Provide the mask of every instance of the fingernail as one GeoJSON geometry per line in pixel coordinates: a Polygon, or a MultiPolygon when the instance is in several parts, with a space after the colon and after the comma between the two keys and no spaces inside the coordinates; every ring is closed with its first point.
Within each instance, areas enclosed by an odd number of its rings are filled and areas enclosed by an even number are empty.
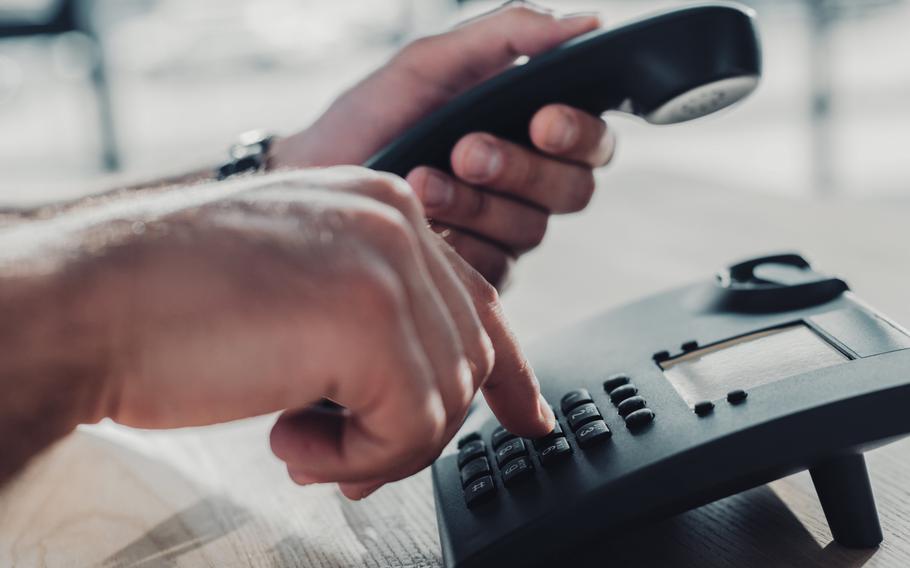
{"type": "Polygon", "coordinates": [[[418,197],[427,209],[438,210],[446,208],[452,202],[453,192],[453,185],[450,179],[442,174],[434,171],[429,171],[426,177],[425,183],[417,188],[418,197]]]}
{"type": "Polygon", "coordinates": [[[291,477],[294,482],[299,485],[304,486],[314,484],[319,482],[315,477],[305,474],[300,474],[291,474],[291,477]]]}
{"type": "Polygon", "coordinates": [[[599,26],[601,22],[601,16],[599,12],[595,11],[579,11],[561,15],[559,18],[561,21],[572,20],[572,21],[589,19],[598,21],[597,22],[599,26]]]}
{"type": "Polygon", "coordinates": [[[502,157],[499,149],[485,139],[480,138],[471,145],[465,158],[464,171],[464,175],[474,181],[482,181],[487,180],[495,176],[498,172],[502,161],[502,157]]]}
{"type": "Polygon", "coordinates": [[[578,126],[574,117],[566,112],[560,112],[560,118],[552,122],[546,134],[546,141],[548,146],[555,150],[565,150],[570,148],[575,142],[578,132],[578,126]]]}
{"type": "Polygon", "coordinates": [[[550,405],[541,393],[539,396],[539,412],[541,417],[546,423],[550,431],[555,427],[555,416],[550,405]]]}

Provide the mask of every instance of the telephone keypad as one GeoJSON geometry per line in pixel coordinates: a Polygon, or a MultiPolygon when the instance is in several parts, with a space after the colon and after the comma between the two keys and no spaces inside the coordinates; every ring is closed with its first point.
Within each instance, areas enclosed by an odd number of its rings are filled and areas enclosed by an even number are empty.
{"type": "Polygon", "coordinates": [[[460,468],[468,462],[478,457],[484,456],[486,451],[486,447],[483,441],[479,440],[474,440],[466,444],[459,450],[458,457],[458,464],[460,468]]]}
{"type": "Polygon", "coordinates": [[[505,463],[514,458],[528,454],[523,440],[519,438],[516,438],[506,443],[496,450],[496,456],[497,464],[501,466],[505,463]]]}
{"type": "Polygon", "coordinates": [[[566,416],[569,422],[570,427],[574,430],[578,430],[578,428],[584,424],[593,420],[601,419],[602,417],[596,406],[592,403],[586,403],[570,411],[566,416]]]}
{"type": "Polygon", "coordinates": [[[542,465],[546,466],[569,456],[572,451],[567,441],[564,437],[558,437],[550,440],[545,444],[538,447],[538,457],[542,465]]]}
{"type": "Polygon", "coordinates": [[[491,438],[492,446],[494,450],[507,441],[515,438],[516,436],[509,432],[503,427],[499,425],[493,432],[491,438]]]}
{"type": "Polygon", "coordinates": [[[576,433],[576,438],[580,446],[587,446],[597,442],[605,441],[611,436],[611,432],[606,424],[603,420],[595,420],[581,427],[576,433]]]}
{"type": "Polygon", "coordinates": [[[470,442],[476,441],[481,439],[480,433],[476,432],[472,432],[460,438],[457,444],[458,449],[460,449],[470,442]]]}
{"type": "Polygon", "coordinates": [[[461,468],[460,473],[463,487],[478,478],[484,475],[490,475],[491,469],[488,461],[486,457],[480,457],[468,462],[461,468]]]}
{"type": "Polygon", "coordinates": [[[571,391],[561,398],[561,408],[564,414],[568,414],[572,409],[582,404],[594,402],[588,390],[581,388],[571,391]]]}
{"type": "Polygon", "coordinates": [[[510,461],[501,467],[502,476],[504,484],[510,485],[530,475],[533,469],[529,460],[527,457],[520,457],[510,461]]]}
{"type": "Polygon", "coordinates": [[[534,447],[538,449],[550,444],[555,438],[564,437],[564,432],[558,419],[555,423],[554,429],[548,434],[540,438],[533,440],[534,447]]]}
{"type": "Polygon", "coordinates": [[[465,497],[466,503],[469,508],[477,504],[490,499],[495,493],[495,485],[491,476],[487,475],[477,479],[470,483],[465,488],[465,497]]]}

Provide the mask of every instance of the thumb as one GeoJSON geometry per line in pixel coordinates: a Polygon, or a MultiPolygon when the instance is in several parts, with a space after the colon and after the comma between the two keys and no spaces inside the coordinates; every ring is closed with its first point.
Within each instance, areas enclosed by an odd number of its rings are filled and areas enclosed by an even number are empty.
{"type": "Polygon", "coordinates": [[[417,60],[412,63],[422,70],[425,79],[448,87],[450,92],[462,91],[495,75],[514,63],[519,56],[533,56],[549,50],[572,38],[600,27],[600,18],[594,13],[573,14],[560,17],[551,12],[524,2],[511,2],[499,9],[462,23],[451,31],[426,38],[419,42],[421,48],[412,50],[408,55],[417,60]]]}

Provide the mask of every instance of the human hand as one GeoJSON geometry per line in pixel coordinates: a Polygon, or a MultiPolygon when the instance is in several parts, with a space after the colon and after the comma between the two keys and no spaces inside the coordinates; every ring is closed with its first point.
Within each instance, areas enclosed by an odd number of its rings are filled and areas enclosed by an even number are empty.
{"type": "MultiPolygon", "coordinates": [[[[433,168],[417,167],[407,177],[424,205],[425,213],[456,251],[497,287],[503,283],[514,258],[538,245],[545,235],[549,214],[579,211],[587,205],[594,190],[593,168],[607,164],[614,151],[614,138],[600,118],[563,105],[550,105],[541,109],[528,125],[534,151],[485,133],[471,133],[460,140],[451,153],[453,176],[433,168]]],[[[510,67],[519,56],[533,56],[550,49],[571,38],[596,28],[600,23],[594,15],[577,15],[560,18],[524,3],[510,3],[496,11],[467,22],[446,33],[418,40],[407,46],[387,64],[341,96],[309,129],[276,143],[272,165],[279,168],[361,163],[419,120],[460,93],[510,67]]]]}
{"type": "MultiPolygon", "coordinates": [[[[210,424],[287,409],[273,429],[272,447],[297,483],[340,482],[343,493],[358,499],[385,482],[408,476],[431,463],[460,426],[475,392],[480,388],[504,425],[517,434],[536,438],[553,428],[553,413],[540,396],[538,383],[503,318],[495,290],[426,226],[421,207],[408,184],[399,178],[353,166],[259,177],[147,196],[148,207],[114,208],[111,222],[98,223],[104,211],[85,211],[92,228],[81,233],[93,246],[77,271],[82,288],[91,274],[91,300],[80,301],[79,310],[105,323],[106,382],[94,421],[105,415],[131,427],[164,428],[210,424]],[[324,397],[343,405],[343,410],[327,411],[314,405],[324,397]],[[200,193],[210,201],[193,205],[200,193]]],[[[77,212],[61,226],[81,226],[77,212]]]]}

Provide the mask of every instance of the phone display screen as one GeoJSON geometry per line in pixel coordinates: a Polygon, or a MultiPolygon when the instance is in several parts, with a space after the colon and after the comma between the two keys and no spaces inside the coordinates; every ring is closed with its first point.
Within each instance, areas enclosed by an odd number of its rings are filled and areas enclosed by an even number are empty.
{"type": "Polygon", "coordinates": [[[729,391],[740,389],[746,390],[809,371],[845,363],[849,359],[805,324],[796,324],[790,326],[762,331],[714,344],[659,363],[667,379],[691,408],[699,401],[713,401],[724,398],[729,391]]]}

